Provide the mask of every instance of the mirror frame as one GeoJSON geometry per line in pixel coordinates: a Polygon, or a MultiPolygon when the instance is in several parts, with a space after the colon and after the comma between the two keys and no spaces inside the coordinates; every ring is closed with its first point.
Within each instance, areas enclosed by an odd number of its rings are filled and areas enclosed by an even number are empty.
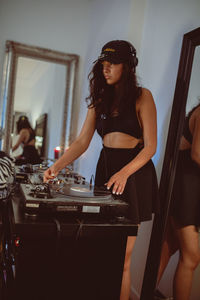
{"type": "Polygon", "coordinates": [[[11,145],[11,134],[13,118],[14,103],[14,99],[16,80],[18,57],[24,57],[33,59],[37,59],[45,61],[59,64],[63,64],[66,68],[66,84],[64,104],[64,110],[62,118],[62,129],[60,142],[61,154],[63,154],[66,146],[67,148],[70,143],[72,138],[72,114],[74,106],[74,98],[79,56],[75,54],[70,54],[39,47],[31,46],[8,40],[6,43],[5,56],[3,74],[3,84],[2,82],[3,90],[2,88],[1,116],[4,120],[2,125],[3,129],[3,146],[2,150],[9,154],[10,149],[11,145]]]}
{"type": "Polygon", "coordinates": [[[163,164],[159,188],[159,193],[161,204],[161,210],[159,215],[155,215],[153,225],[148,253],[140,299],[142,300],[153,299],[157,283],[157,278],[162,246],[169,210],[172,191],[174,180],[180,140],[182,134],[184,123],[186,105],[189,87],[195,48],[200,45],[200,27],[184,34],[183,38],[179,64],[175,90],[169,128],[163,164]]]}

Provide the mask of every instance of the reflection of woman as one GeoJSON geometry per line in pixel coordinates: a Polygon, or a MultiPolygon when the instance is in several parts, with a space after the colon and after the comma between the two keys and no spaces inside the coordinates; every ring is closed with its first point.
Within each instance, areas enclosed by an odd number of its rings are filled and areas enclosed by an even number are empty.
{"type": "MultiPolygon", "coordinates": [[[[88,110],[86,119],[80,134],[63,156],[52,165],[44,174],[45,181],[57,175],[60,170],[77,158],[87,149],[96,128],[103,141],[103,146],[97,166],[95,181],[96,186],[107,186],[117,198],[121,195],[121,197],[130,204],[129,216],[135,224],[152,219],[151,216],[153,210],[157,209],[157,181],[154,167],[151,158],[156,150],[156,110],[152,95],[149,90],[139,87],[136,82],[135,68],[137,64],[136,52],[133,46],[127,42],[118,40],[107,43],[102,49],[101,55],[95,63],[92,71],[89,76],[90,82],[90,92],[88,110]]],[[[136,237],[128,237],[121,292],[121,300],[129,299],[130,285],[130,264],[132,251],[136,237]]]]}
{"type": "Polygon", "coordinates": [[[158,281],[159,281],[171,255],[178,249],[180,252],[179,260],[175,274],[173,287],[174,299],[179,300],[188,300],[191,291],[192,281],[194,271],[200,261],[199,235],[197,229],[200,225],[200,104],[193,109],[186,118],[182,138],[181,136],[180,148],[174,184],[172,196],[171,210],[170,211],[171,216],[168,223],[168,227],[166,233],[166,238],[164,242],[161,258],[160,268],[158,276],[158,281]]]}
{"type": "Polygon", "coordinates": [[[20,116],[18,121],[17,122],[17,132],[19,135],[19,137],[16,143],[12,148],[12,151],[15,151],[22,143],[23,147],[23,151],[22,155],[17,158],[15,163],[19,165],[28,163],[33,164],[41,163],[41,160],[35,147],[35,135],[34,131],[31,126],[27,117],[25,116],[20,116]]]}

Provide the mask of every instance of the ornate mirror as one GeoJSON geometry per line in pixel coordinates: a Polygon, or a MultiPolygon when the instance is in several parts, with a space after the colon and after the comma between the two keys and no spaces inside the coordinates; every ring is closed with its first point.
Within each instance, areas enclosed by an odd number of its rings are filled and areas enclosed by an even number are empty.
{"type": "Polygon", "coordinates": [[[37,129],[38,138],[44,138],[46,135],[46,152],[41,146],[42,155],[53,158],[53,149],[59,145],[61,154],[62,154],[71,141],[72,135],[72,115],[74,104],[74,96],[78,62],[79,58],[77,55],[65,53],[23,44],[12,41],[6,41],[5,59],[3,77],[3,86],[1,98],[1,109],[0,113],[1,119],[2,142],[1,149],[9,154],[11,147],[11,141],[15,125],[16,118],[21,114],[27,115],[32,121],[33,128],[37,129]]]}
{"type": "MultiPolygon", "coordinates": [[[[190,99],[193,92],[194,80],[198,81],[198,87],[199,85],[200,71],[199,64],[200,52],[199,54],[200,38],[200,28],[199,28],[187,33],[183,37],[182,48],[181,52],[178,72],[174,97],[170,123],[164,159],[160,183],[159,191],[161,202],[161,211],[160,215],[155,216],[153,226],[150,243],[147,259],[141,295],[141,300],[154,299],[154,292],[156,288],[157,277],[162,245],[168,216],[170,203],[176,168],[178,153],[178,149],[183,129],[183,126],[186,113],[194,106],[194,103],[190,103],[190,99]],[[194,77],[192,73],[196,74],[195,66],[198,66],[198,77],[194,77]]],[[[192,98],[198,97],[200,96],[200,90],[198,96],[195,90],[195,97],[193,94],[192,98]]]]}

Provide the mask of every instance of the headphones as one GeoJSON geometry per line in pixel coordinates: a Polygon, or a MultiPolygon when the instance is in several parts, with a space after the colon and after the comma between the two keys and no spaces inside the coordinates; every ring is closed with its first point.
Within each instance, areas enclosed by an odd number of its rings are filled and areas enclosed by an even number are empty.
{"type": "Polygon", "coordinates": [[[136,50],[133,45],[129,42],[125,40],[114,40],[109,42],[104,45],[101,51],[101,55],[99,57],[94,63],[99,60],[104,59],[110,55],[114,54],[123,62],[127,62],[135,71],[135,69],[138,64],[138,59],[136,55],[136,50]]]}
{"type": "Polygon", "coordinates": [[[130,51],[132,55],[130,60],[131,66],[131,67],[136,68],[136,67],[138,64],[138,59],[136,55],[136,50],[132,44],[130,42],[126,41],[130,48],[130,51]]]}

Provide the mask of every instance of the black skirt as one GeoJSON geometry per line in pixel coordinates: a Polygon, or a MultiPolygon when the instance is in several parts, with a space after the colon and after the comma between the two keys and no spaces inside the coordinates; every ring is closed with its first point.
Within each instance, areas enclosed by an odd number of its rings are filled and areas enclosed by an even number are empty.
{"type": "Polygon", "coordinates": [[[16,165],[31,164],[39,164],[43,161],[42,160],[39,155],[37,149],[32,145],[26,145],[28,146],[24,146],[23,152],[21,156],[18,158],[17,158],[15,163],[16,165]]]}
{"type": "MultiPolygon", "coordinates": [[[[115,195],[116,198],[119,198],[129,203],[129,212],[127,216],[134,224],[138,224],[143,221],[151,220],[152,216],[152,213],[157,213],[159,211],[158,186],[155,168],[151,159],[146,164],[128,178],[124,191],[122,195],[115,195]]],[[[119,148],[109,148],[104,146],[101,152],[97,165],[95,179],[95,185],[99,187],[105,186],[105,183],[108,182],[109,178],[136,157],[137,154],[141,151],[141,147],[137,146],[134,148],[129,149],[119,148]]]]}
{"type": "Polygon", "coordinates": [[[179,151],[179,154],[177,164],[175,177],[172,194],[172,198],[170,208],[170,213],[178,222],[181,226],[185,226],[190,225],[200,226],[200,168],[191,158],[191,150],[189,149],[187,150],[179,151]]]}

